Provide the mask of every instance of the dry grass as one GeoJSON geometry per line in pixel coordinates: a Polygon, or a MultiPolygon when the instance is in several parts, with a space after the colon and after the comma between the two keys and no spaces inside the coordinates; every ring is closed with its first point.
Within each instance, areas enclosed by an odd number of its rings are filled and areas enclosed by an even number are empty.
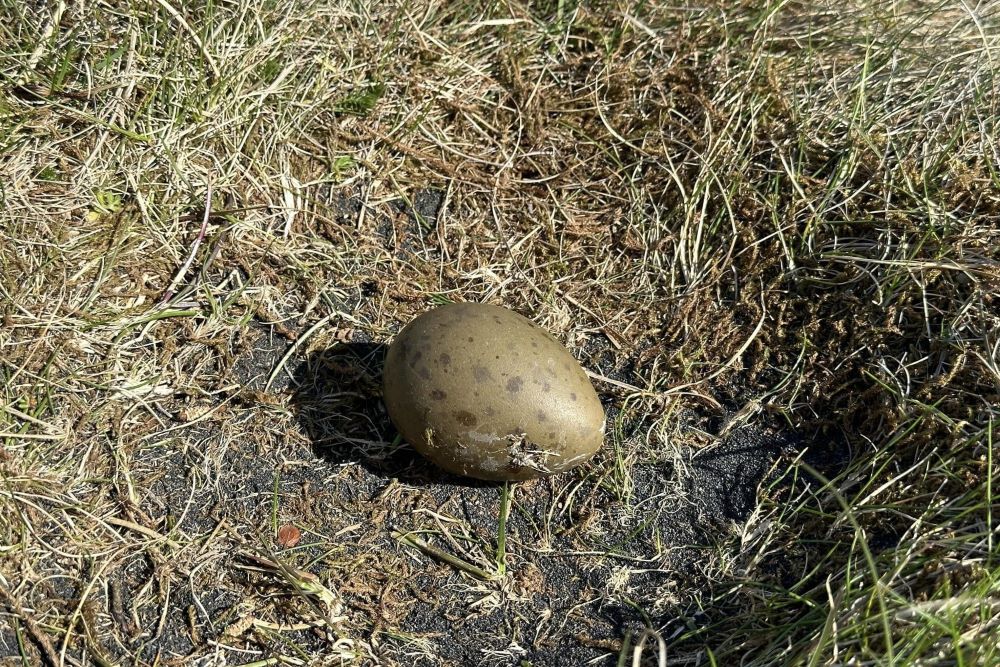
{"type": "Polygon", "coordinates": [[[2,664],[608,664],[994,664],[1000,611],[995,445],[1000,389],[1000,141],[997,78],[1000,15],[993,4],[915,2],[515,3],[209,2],[21,3],[1,0],[0,17],[0,605],[2,664]],[[603,454],[576,473],[503,491],[442,478],[395,440],[377,401],[379,347],[412,316],[445,300],[489,301],[517,309],[558,335],[595,375],[612,424],[603,454]],[[725,516],[698,494],[700,462],[735,442],[759,447],[740,465],[774,467],[720,493],[758,498],[750,517],[725,516]],[[278,543],[278,527],[292,523],[302,532],[301,544],[278,543]],[[498,535],[500,506],[511,512],[498,535]]]}

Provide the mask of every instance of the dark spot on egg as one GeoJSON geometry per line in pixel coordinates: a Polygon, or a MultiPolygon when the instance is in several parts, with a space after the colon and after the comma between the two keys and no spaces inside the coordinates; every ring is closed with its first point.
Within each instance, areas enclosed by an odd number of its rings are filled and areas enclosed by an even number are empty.
{"type": "Polygon", "coordinates": [[[539,421],[542,422],[547,421],[547,414],[542,410],[538,410],[537,415],[539,421]]]}
{"type": "Polygon", "coordinates": [[[451,361],[451,356],[447,353],[442,353],[439,358],[441,364],[446,366],[450,365],[451,361]]]}
{"type": "Polygon", "coordinates": [[[571,392],[570,395],[571,400],[575,402],[576,400],[577,402],[577,395],[575,392],[571,392]]]}
{"type": "Polygon", "coordinates": [[[531,345],[533,348],[537,348],[538,346],[537,342],[532,340],[531,345]]]}
{"type": "Polygon", "coordinates": [[[414,354],[412,359],[414,363],[419,362],[419,361],[423,356],[423,351],[421,350],[417,350],[414,354]]]}
{"type": "Polygon", "coordinates": [[[473,343],[474,341],[474,337],[471,336],[467,338],[467,340],[469,343],[473,343]]]}
{"type": "Polygon", "coordinates": [[[439,401],[443,400],[447,397],[447,393],[443,391],[438,389],[433,389],[430,394],[432,399],[439,401]]]}
{"type": "Polygon", "coordinates": [[[425,365],[419,369],[418,373],[420,377],[426,380],[429,380],[431,376],[429,369],[425,365]]]}
{"type": "Polygon", "coordinates": [[[523,379],[519,376],[514,376],[508,380],[506,385],[508,392],[512,393],[516,393],[520,391],[523,385],[523,379]]]}
{"type": "Polygon", "coordinates": [[[489,369],[483,366],[477,366],[479,365],[473,367],[473,376],[477,383],[484,383],[493,380],[493,376],[489,369]]]}
{"type": "Polygon", "coordinates": [[[466,427],[474,427],[478,422],[477,418],[471,412],[463,410],[454,411],[453,415],[457,422],[466,427]]]}

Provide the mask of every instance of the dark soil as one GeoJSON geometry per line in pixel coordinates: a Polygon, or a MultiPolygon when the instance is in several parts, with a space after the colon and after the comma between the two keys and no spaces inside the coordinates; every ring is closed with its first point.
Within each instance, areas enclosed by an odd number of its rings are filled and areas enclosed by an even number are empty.
{"type": "MultiPolygon", "coordinates": [[[[428,512],[451,519],[447,526],[485,570],[493,566],[501,486],[449,476],[415,454],[405,443],[398,443],[379,396],[383,343],[346,342],[291,360],[291,373],[265,393],[264,383],[290,343],[260,324],[245,332],[251,343],[231,367],[244,390],[232,397],[226,419],[259,424],[260,438],[226,442],[218,482],[209,488],[199,484],[200,454],[225,437],[224,423],[198,424],[182,431],[182,442],[168,451],[155,450],[156,470],[141,481],[158,503],[143,508],[154,520],[163,517],[189,535],[209,535],[221,520],[244,531],[247,542],[274,549],[271,513],[277,501],[280,522],[293,521],[303,529],[303,543],[283,558],[322,574],[343,597],[349,622],[346,636],[361,637],[400,664],[487,664],[578,665],[605,656],[608,665],[625,632],[667,623],[693,596],[714,543],[753,509],[758,486],[782,452],[795,443],[790,436],[747,426],[689,457],[686,472],[666,460],[642,462],[632,467],[628,484],[619,490],[585,471],[571,473],[576,481],[548,479],[517,485],[508,528],[506,582],[480,582],[397,543],[391,532],[440,529],[428,512]],[[280,420],[286,394],[300,431],[287,436],[269,430],[268,422],[280,420]],[[433,647],[426,658],[413,657],[413,639],[428,640],[433,647]],[[349,530],[344,539],[318,539],[349,530]],[[578,489],[570,500],[565,491],[576,484],[578,489]]],[[[218,594],[196,606],[187,589],[172,594],[162,632],[154,638],[146,636],[158,623],[159,596],[151,596],[148,613],[139,612],[140,632],[119,653],[188,655],[194,650],[188,608],[196,608],[202,639],[219,634],[236,611],[243,590],[270,584],[265,578],[250,576],[223,581],[218,594]]],[[[124,596],[134,596],[156,574],[157,565],[139,561],[122,570],[118,580],[124,596]]],[[[308,631],[294,640],[320,650],[322,643],[308,631]]],[[[448,541],[428,537],[439,549],[454,551],[448,541]]],[[[618,413],[613,399],[607,400],[609,421],[618,413]]]]}

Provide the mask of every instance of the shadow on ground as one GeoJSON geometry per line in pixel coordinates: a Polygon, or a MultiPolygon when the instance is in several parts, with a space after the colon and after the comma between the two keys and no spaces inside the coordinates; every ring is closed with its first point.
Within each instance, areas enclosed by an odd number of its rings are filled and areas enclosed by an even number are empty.
{"type": "Polygon", "coordinates": [[[334,465],[358,464],[377,477],[397,480],[415,487],[442,484],[467,487],[497,486],[490,483],[451,475],[430,464],[399,438],[387,414],[381,396],[382,377],[387,344],[368,342],[344,342],[308,355],[292,371],[292,404],[300,426],[311,442],[316,456],[334,465]]]}

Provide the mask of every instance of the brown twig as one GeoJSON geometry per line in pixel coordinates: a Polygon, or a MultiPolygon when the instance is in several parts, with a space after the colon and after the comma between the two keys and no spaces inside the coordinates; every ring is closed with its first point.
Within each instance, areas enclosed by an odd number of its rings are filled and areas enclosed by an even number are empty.
{"type": "Polygon", "coordinates": [[[186,260],[174,277],[166,291],[160,300],[159,306],[165,306],[175,294],[178,286],[190,268],[201,244],[206,237],[209,221],[211,214],[211,201],[213,190],[211,181],[208,181],[207,190],[202,223],[198,234],[195,239],[188,256],[186,260]]]}
{"type": "Polygon", "coordinates": [[[44,662],[52,667],[59,667],[60,663],[57,652],[47,634],[41,630],[24,610],[13,595],[4,584],[0,582],[0,598],[22,622],[31,638],[37,645],[42,655],[44,662]]]}
{"type": "Polygon", "coordinates": [[[496,580],[496,576],[462,559],[436,548],[414,535],[400,531],[393,531],[392,537],[407,545],[412,547],[437,560],[482,580],[491,581],[496,580]]]}

